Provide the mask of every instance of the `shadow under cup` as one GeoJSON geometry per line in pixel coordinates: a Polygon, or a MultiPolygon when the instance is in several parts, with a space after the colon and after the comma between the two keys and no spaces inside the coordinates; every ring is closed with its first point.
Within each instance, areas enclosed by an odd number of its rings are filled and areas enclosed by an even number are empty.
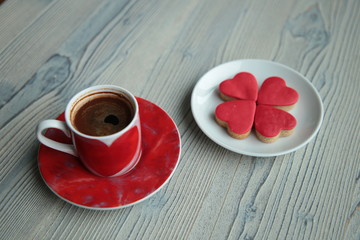
{"type": "Polygon", "coordinates": [[[126,90],[119,87],[111,86],[99,86],[89,88],[79,93],[71,99],[66,109],[65,116],[66,122],[71,131],[73,143],[79,158],[89,171],[97,175],[106,177],[123,175],[131,170],[139,161],[141,154],[141,132],[138,105],[134,96],[126,90]]]}

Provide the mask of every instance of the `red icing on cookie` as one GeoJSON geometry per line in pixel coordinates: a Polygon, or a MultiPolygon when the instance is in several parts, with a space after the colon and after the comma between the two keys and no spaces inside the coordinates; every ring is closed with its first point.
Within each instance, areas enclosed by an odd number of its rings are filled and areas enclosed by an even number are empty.
{"type": "Polygon", "coordinates": [[[220,83],[219,88],[221,94],[225,101],[226,100],[233,99],[233,100],[237,99],[250,100],[255,100],[257,99],[258,91],[258,85],[255,76],[250,73],[246,72],[240,72],[233,77],[235,78],[224,80],[224,81],[220,83]]]}
{"type": "Polygon", "coordinates": [[[254,122],[256,131],[265,137],[275,137],[280,134],[282,130],[291,130],[295,128],[297,121],[292,115],[285,111],[269,106],[261,105],[256,106],[255,120],[254,122]]]}
{"type": "Polygon", "coordinates": [[[252,127],[255,113],[256,105],[254,101],[248,100],[235,100],[233,101],[228,101],[221,104],[216,107],[215,112],[215,116],[220,125],[225,126],[233,133],[240,135],[246,133],[250,131],[252,127]],[[225,123],[227,124],[220,124],[225,123]]]}
{"type": "Polygon", "coordinates": [[[293,89],[289,87],[287,87],[285,82],[283,78],[277,77],[270,77],[265,80],[262,85],[259,91],[257,102],[259,105],[280,106],[288,106],[293,105],[297,102],[299,97],[297,92],[293,89]]]}

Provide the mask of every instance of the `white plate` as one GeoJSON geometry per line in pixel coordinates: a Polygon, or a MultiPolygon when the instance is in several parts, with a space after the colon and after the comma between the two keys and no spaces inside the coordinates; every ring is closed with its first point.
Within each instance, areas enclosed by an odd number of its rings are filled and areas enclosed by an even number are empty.
{"type": "Polygon", "coordinates": [[[246,59],[242,60],[238,60],[222,64],[212,69],[203,76],[197,83],[193,91],[191,99],[191,106],[193,115],[198,125],[205,134],[216,143],[234,152],[251,156],[264,157],[276,156],[286,154],[294,151],[306,145],[317,133],[321,125],[323,117],[323,105],[320,97],[317,91],[310,81],[296,71],[284,65],[266,60],[246,59]],[[284,78],[288,86],[295,89],[299,94],[299,100],[296,106],[290,112],[297,120],[297,125],[294,132],[291,136],[280,138],[275,143],[264,143],[257,139],[253,131],[249,137],[243,140],[238,140],[233,138],[228,135],[225,128],[218,125],[214,119],[214,111],[217,105],[225,101],[219,98],[218,85],[224,80],[231,78],[237,73],[243,71],[253,73],[257,79],[259,88],[265,79],[271,76],[278,76],[284,78]]]}

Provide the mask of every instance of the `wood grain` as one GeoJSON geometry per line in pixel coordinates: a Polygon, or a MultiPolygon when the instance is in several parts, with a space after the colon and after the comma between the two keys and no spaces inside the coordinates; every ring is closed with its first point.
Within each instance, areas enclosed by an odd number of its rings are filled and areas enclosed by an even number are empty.
{"type": "Polygon", "coordinates": [[[356,0],[340,1],[230,0],[117,1],[83,0],[69,1],[35,0],[23,1],[4,1],[0,6],[0,202],[0,239],[273,239],[360,239],[360,102],[359,98],[360,32],[360,2],[356,0]],[[38,121],[55,117],[61,112],[72,95],[87,86],[104,83],[120,85],[162,107],[176,122],[182,138],[182,153],[179,166],[169,183],[151,198],[130,208],[111,211],[92,211],[73,206],[56,197],[44,184],[38,171],[36,159],[39,144],[34,133],[38,121]],[[323,124],[317,136],[306,146],[291,154],[269,158],[256,158],[233,153],[215,144],[198,127],[191,113],[190,100],[192,89],[200,77],[211,68],[224,62],[246,58],[268,59],[288,65],[306,76],[321,94],[325,110],[323,124]]]}

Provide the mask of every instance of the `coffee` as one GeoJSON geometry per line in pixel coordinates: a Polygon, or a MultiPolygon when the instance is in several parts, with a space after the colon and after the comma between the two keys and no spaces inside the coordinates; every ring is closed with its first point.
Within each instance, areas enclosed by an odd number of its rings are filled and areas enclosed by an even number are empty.
{"type": "Polygon", "coordinates": [[[76,102],[73,106],[71,113],[71,120],[72,124],[79,132],[93,136],[105,136],[113,134],[120,131],[129,125],[134,116],[134,112],[131,104],[127,98],[120,94],[112,92],[98,92],[84,97],[76,102]]]}

